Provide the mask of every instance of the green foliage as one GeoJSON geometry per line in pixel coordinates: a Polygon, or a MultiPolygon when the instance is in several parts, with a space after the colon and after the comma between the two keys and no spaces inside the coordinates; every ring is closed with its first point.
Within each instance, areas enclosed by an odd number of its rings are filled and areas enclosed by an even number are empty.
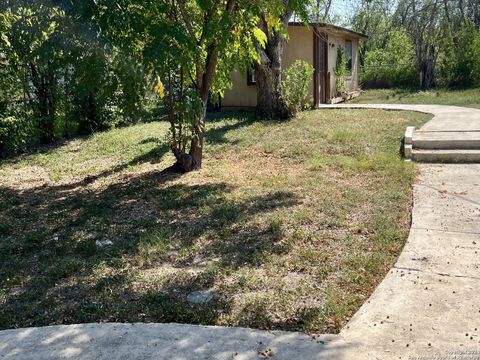
{"type": "Polygon", "coordinates": [[[4,142],[5,150],[20,150],[35,142],[50,142],[55,138],[109,128],[119,123],[133,122],[147,116],[144,112],[147,85],[143,63],[124,49],[107,43],[95,23],[82,18],[81,11],[88,9],[88,3],[82,3],[78,9],[68,1],[61,2],[20,0],[13,2],[3,3],[0,8],[0,118],[5,119],[3,132],[19,138],[4,142]],[[21,130],[20,126],[26,126],[25,131],[21,130]]]}
{"type": "MultiPolygon", "coordinates": [[[[37,138],[30,141],[52,142],[55,138],[96,131],[154,116],[153,110],[167,111],[172,127],[171,135],[182,154],[187,150],[186,141],[192,141],[191,146],[201,149],[203,139],[206,104],[210,94],[221,94],[230,84],[230,74],[236,65],[258,60],[257,48],[267,45],[266,30],[278,29],[280,15],[291,10],[305,18],[312,0],[294,0],[286,4],[283,0],[263,1],[240,0],[216,2],[209,1],[123,0],[82,1],[78,0],[19,0],[0,3],[0,113],[3,118],[15,117],[15,124],[34,123],[37,138]],[[265,30],[258,27],[261,12],[268,14],[269,24],[265,30]],[[162,96],[153,97],[152,81],[157,94],[162,96]],[[146,115],[147,108],[153,112],[146,115]]],[[[24,143],[25,137],[20,137],[17,143],[24,143]]]]}
{"type": "Polygon", "coordinates": [[[194,89],[190,88],[185,88],[183,92],[182,96],[177,98],[173,105],[173,111],[175,115],[175,119],[168,133],[167,141],[173,146],[173,138],[184,150],[189,142],[193,140],[195,136],[195,121],[201,117],[204,110],[203,103],[194,89]]]}
{"type": "Polygon", "coordinates": [[[347,71],[347,59],[345,55],[345,49],[340,45],[337,50],[337,57],[336,66],[334,71],[336,80],[336,96],[343,96],[347,91],[346,83],[347,71]]]}
{"type": "Polygon", "coordinates": [[[360,61],[365,66],[363,79],[369,81],[386,81],[391,86],[430,88],[436,85],[463,87],[479,85],[480,52],[479,47],[480,15],[477,1],[473,0],[464,1],[460,0],[437,1],[429,0],[401,0],[397,1],[383,0],[362,1],[351,18],[351,23],[354,29],[369,35],[369,39],[361,46],[360,61]]]}
{"type": "Polygon", "coordinates": [[[372,50],[366,51],[362,76],[362,81],[386,81],[393,86],[408,86],[416,83],[416,78],[415,53],[414,45],[407,33],[403,30],[395,30],[391,32],[384,46],[372,50]]]}
{"type": "Polygon", "coordinates": [[[296,60],[292,65],[283,71],[282,88],[282,96],[290,115],[295,115],[295,114],[311,105],[311,99],[309,93],[309,89],[314,71],[314,68],[306,62],[301,60],[296,60]]]}
{"type": "Polygon", "coordinates": [[[463,87],[478,85],[480,84],[480,30],[471,21],[465,21],[461,26],[460,31],[454,33],[454,31],[451,26],[446,29],[442,45],[444,51],[440,59],[439,74],[441,84],[446,86],[463,87]]]}
{"type": "Polygon", "coordinates": [[[25,150],[30,140],[34,137],[35,131],[34,123],[28,118],[18,118],[11,116],[4,117],[0,114],[0,155],[5,152],[11,152],[25,150]]]}

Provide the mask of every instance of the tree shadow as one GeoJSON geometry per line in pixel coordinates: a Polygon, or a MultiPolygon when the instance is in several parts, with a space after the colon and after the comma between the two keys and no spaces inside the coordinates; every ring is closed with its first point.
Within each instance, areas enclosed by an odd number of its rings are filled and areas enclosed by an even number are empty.
{"type": "Polygon", "coordinates": [[[222,313],[229,312],[230,300],[220,294],[208,305],[192,305],[186,301],[186,295],[191,291],[211,288],[230,271],[242,266],[259,266],[267,254],[281,253],[288,250],[278,242],[278,237],[269,227],[252,221],[257,214],[266,214],[281,208],[294,206],[299,202],[291,192],[280,192],[251,196],[237,201],[228,195],[235,189],[225,183],[181,184],[173,182],[181,175],[152,172],[116,181],[101,189],[88,181],[61,185],[46,185],[20,190],[4,186],[0,188],[0,199],[3,207],[0,213],[0,285],[4,299],[0,308],[0,328],[6,328],[101,321],[129,321],[180,322],[206,324],[215,324],[222,313]],[[99,247],[96,241],[111,240],[114,246],[99,247]],[[170,273],[164,273],[165,268],[172,269],[170,273]],[[153,276],[146,281],[143,276],[153,276]]]}
{"type": "Polygon", "coordinates": [[[141,141],[140,144],[144,144],[154,142],[160,144],[155,147],[149,151],[127,162],[118,165],[110,169],[101,172],[94,175],[88,176],[83,179],[83,184],[88,184],[97,181],[98,179],[108,177],[117,173],[119,173],[132,166],[139,165],[143,164],[147,162],[153,164],[161,162],[163,156],[167,154],[170,150],[167,144],[161,142],[155,138],[148,138],[141,141]]]}
{"type": "Polygon", "coordinates": [[[220,113],[213,113],[208,115],[207,122],[207,129],[205,133],[205,141],[210,144],[234,144],[238,142],[234,140],[230,140],[225,136],[230,132],[253,124],[257,121],[253,113],[248,112],[242,113],[240,117],[238,113],[222,112],[220,113]],[[216,125],[217,123],[227,121],[228,123],[222,126],[214,126],[213,129],[210,125],[216,125]],[[229,118],[233,121],[228,122],[229,118]]]}
{"type": "Polygon", "coordinates": [[[61,359],[68,357],[87,359],[93,358],[101,360],[112,358],[137,359],[210,359],[215,360],[231,358],[256,359],[273,358],[279,360],[289,360],[300,356],[306,359],[327,360],[337,360],[349,358],[363,349],[358,342],[347,342],[333,335],[322,335],[314,337],[298,333],[258,331],[250,329],[189,326],[176,324],[85,324],[72,327],[54,327],[30,329],[19,329],[0,334],[0,355],[7,359],[34,359],[38,358],[61,359]]]}
{"type": "MultiPolygon", "coordinates": [[[[229,311],[231,298],[218,294],[210,304],[194,306],[186,301],[186,295],[192,291],[212,288],[228,273],[243,266],[259,267],[268,255],[285,253],[289,249],[279,243],[278,233],[269,224],[254,221],[257,216],[270,214],[278,209],[297,205],[299,200],[292,193],[280,191],[238,198],[230,195],[236,190],[226,183],[185,184],[176,182],[182,175],[178,173],[159,171],[109,178],[130,167],[148,162],[158,162],[169,150],[167,145],[157,138],[149,137],[140,142],[158,144],[153,149],[129,161],[75,182],[44,185],[23,189],[6,186],[0,187],[0,200],[3,206],[0,212],[0,294],[4,299],[0,308],[0,328],[5,328],[100,321],[143,321],[215,324],[221,316],[229,311]],[[97,241],[111,240],[113,246],[98,247],[97,241]],[[139,279],[143,276],[154,276],[151,280],[139,279]],[[165,268],[171,269],[171,275],[165,275],[165,268]],[[107,177],[108,185],[102,186],[107,177]]],[[[221,113],[209,117],[208,122],[215,126],[206,132],[208,141],[213,144],[233,143],[226,134],[252,124],[256,119],[250,114],[222,123],[232,115],[221,113]]]]}

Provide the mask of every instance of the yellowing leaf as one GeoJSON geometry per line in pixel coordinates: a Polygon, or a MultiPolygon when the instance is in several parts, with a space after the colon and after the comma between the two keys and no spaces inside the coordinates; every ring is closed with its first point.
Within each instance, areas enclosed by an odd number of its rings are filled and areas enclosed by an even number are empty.
{"type": "Polygon", "coordinates": [[[160,98],[163,98],[165,94],[164,91],[164,87],[159,76],[157,76],[156,83],[154,87],[155,92],[157,93],[160,98]]]}
{"type": "Polygon", "coordinates": [[[267,38],[266,34],[260,29],[261,28],[255,27],[253,31],[253,32],[255,39],[259,42],[262,47],[265,47],[267,42],[267,38]]]}
{"type": "Polygon", "coordinates": [[[270,13],[266,15],[266,21],[268,29],[272,29],[276,27],[278,20],[273,14],[270,13]]]}
{"type": "Polygon", "coordinates": [[[11,42],[10,44],[8,37],[4,34],[1,34],[1,37],[3,41],[6,45],[6,46],[10,47],[11,46],[11,42]]]}

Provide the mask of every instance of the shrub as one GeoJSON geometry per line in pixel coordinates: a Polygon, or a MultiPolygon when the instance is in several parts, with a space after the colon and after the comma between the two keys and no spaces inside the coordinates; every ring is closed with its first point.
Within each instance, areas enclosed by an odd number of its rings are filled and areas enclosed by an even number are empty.
{"type": "Polygon", "coordinates": [[[307,108],[311,105],[311,98],[309,89],[314,71],[313,67],[305,61],[297,60],[283,72],[282,87],[282,93],[283,99],[290,116],[295,116],[300,111],[307,108]]]}
{"type": "Polygon", "coordinates": [[[442,43],[443,51],[439,57],[439,80],[440,84],[450,87],[464,87],[480,85],[480,31],[473,22],[464,22],[459,32],[452,29],[447,29],[442,43]]]}
{"type": "Polygon", "coordinates": [[[8,116],[4,117],[0,115],[0,155],[2,155],[6,152],[14,152],[22,150],[25,150],[34,136],[35,132],[35,125],[32,119],[12,116],[8,116]]]}
{"type": "Polygon", "coordinates": [[[376,83],[387,83],[391,86],[415,86],[417,82],[417,76],[416,61],[414,45],[408,34],[402,30],[395,30],[390,35],[384,47],[366,52],[365,57],[364,66],[362,74],[362,81],[376,83]]]}

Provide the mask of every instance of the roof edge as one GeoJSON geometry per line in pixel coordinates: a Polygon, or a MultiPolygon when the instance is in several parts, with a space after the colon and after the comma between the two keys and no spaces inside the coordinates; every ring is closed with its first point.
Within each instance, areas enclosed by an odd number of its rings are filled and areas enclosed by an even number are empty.
{"type": "Polygon", "coordinates": [[[317,23],[309,22],[311,23],[295,22],[289,22],[288,26],[308,26],[313,27],[322,28],[336,32],[347,33],[347,34],[352,35],[362,40],[366,40],[370,37],[362,33],[358,32],[342,27],[330,24],[324,23],[317,23]]]}

